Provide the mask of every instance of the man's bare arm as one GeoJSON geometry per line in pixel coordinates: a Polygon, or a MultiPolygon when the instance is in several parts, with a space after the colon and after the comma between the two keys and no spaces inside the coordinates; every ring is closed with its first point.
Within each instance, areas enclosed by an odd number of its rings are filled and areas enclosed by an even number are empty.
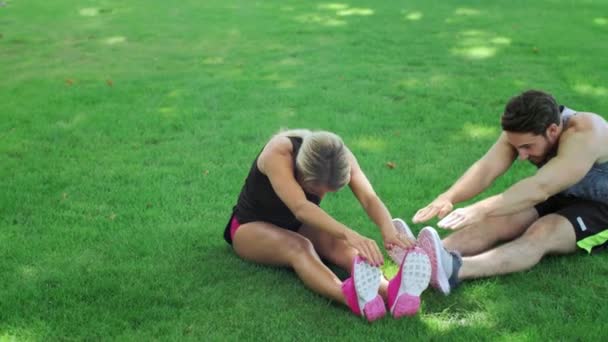
{"type": "Polygon", "coordinates": [[[485,155],[471,166],[447,191],[440,195],[431,203],[417,212],[413,219],[415,223],[426,221],[436,216],[441,218],[448,214],[453,208],[453,204],[467,200],[477,195],[489,187],[495,179],[504,173],[512,164],[515,159],[517,154],[515,150],[508,142],[505,133],[503,132],[493,146],[487,151],[485,155]]]}
{"type": "Polygon", "coordinates": [[[509,215],[531,207],[564,190],[580,181],[587,173],[601,155],[601,133],[595,128],[580,130],[574,130],[563,133],[557,155],[546,164],[533,176],[518,182],[501,194],[490,197],[469,207],[481,212],[487,217],[509,215]]]}

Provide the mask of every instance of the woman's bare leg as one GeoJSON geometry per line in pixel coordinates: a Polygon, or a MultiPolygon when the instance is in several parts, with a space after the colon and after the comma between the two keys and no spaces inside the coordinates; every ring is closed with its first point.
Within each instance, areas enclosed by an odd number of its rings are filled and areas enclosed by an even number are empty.
{"type": "MultiPolygon", "coordinates": [[[[352,274],[352,269],[353,261],[358,254],[358,253],[354,248],[350,246],[343,240],[338,239],[325,232],[303,225],[298,232],[309,239],[313,244],[315,249],[321,257],[325,258],[330,262],[352,274]]],[[[388,281],[382,276],[379,292],[385,301],[387,301],[387,295],[388,281]]]]}
{"type": "Polygon", "coordinates": [[[268,265],[283,266],[290,266],[309,289],[321,295],[346,305],[346,300],[341,289],[342,282],[321,260],[310,239],[302,235],[265,222],[252,222],[241,225],[236,232],[233,239],[233,246],[237,255],[246,260],[268,265]]]}

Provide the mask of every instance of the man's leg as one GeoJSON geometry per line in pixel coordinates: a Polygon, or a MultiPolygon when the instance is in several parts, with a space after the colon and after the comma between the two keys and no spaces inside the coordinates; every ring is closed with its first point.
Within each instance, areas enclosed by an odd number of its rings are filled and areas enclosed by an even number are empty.
{"type": "Polygon", "coordinates": [[[517,239],[481,254],[464,258],[458,274],[458,279],[466,279],[483,277],[522,271],[528,269],[537,264],[545,254],[568,254],[577,251],[576,237],[573,225],[565,217],[555,214],[549,214],[535,221],[525,233],[517,239]]]}
{"type": "Polygon", "coordinates": [[[516,214],[488,219],[474,226],[455,231],[443,240],[444,247],[448,250],[455,250],[459,252],[464,256],[476,255],[486,251],[493,247],[498,243],[502,241],[510,241],[521,235],[538,217],[536,209],[531,208],[516,214]]]}

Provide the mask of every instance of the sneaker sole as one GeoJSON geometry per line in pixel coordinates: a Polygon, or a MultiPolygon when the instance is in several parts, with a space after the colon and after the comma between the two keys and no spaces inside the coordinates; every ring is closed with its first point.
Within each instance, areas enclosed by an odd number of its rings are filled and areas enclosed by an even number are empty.
{"type": "Polygon", "coordinates": [[[417,313],[420,307],[420,295],[428,286],[430,281],[432,269],[430,259],[422,249],[410,251],[406,256],[401,267],[401,272],[400,287],[398,291],[397,298],[391,308],[391,314],[396,318],[403,316],[411,316],[417,313]]]}
{"type": "Polygon", "coordinates": [[[439,259],[442,247],[440,242],[441,240],[437,232],[432,229],[424,228],[420,233],[418,239],[418,245],[424,249],[430,259],[432,268],[431,281],[431,285],[445,295],[449,295],[450,291],[449,280],[445,275],[445,271],[442,264],[439,259]]]}
{"type": "Polygon", "coordinates": [[[359,307],[363,316],[365,316],[370,322],[382,317],[386,314],[386,310],[384,302],[382,298],[378,293],[381,281],[382,274],[379,268],[370,265],[366,262],[359,258],[354,264],[353,279],[359,307]]]}

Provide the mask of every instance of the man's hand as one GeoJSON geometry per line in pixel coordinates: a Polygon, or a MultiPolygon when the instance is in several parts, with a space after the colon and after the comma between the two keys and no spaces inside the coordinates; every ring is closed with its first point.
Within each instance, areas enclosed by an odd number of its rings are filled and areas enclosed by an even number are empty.
{"type": "Polygon", "coordinates": [[[464,228],[480,222],[486,218],[486,212],[477,206],[473,205],[464,208],[460,208],[455,210],[438,222],[438,227],[446,229],[452,229],[452,230],[464,228]]]}
{"type": "Polygon", "coordinates": [[[427,221],[431,219],[436,216],[441,219],[451,212],[453,208],[452,202],[442,197],[439,197],[425,207],[417,211],[417,212],[412,219],[413,223],[419,223],[427,221]]]}

